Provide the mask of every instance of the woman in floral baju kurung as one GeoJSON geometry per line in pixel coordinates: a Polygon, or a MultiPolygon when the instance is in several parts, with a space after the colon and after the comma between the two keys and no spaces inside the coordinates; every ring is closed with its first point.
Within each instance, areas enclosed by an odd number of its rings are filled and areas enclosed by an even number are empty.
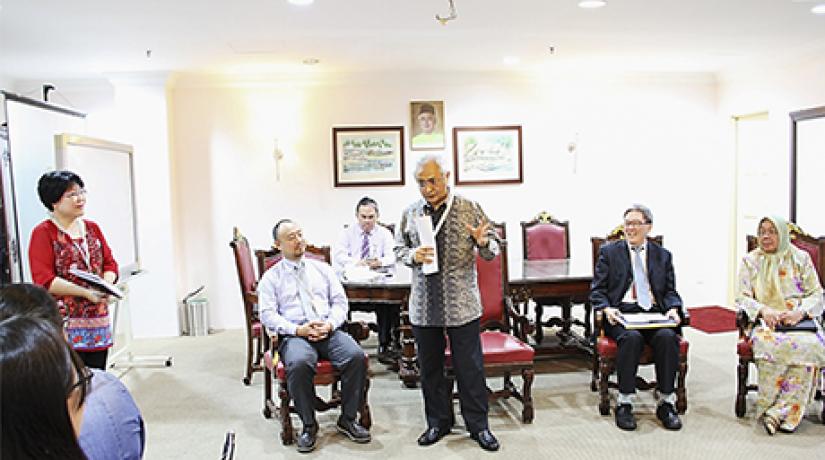
{"type": "Polygon", "coordinates": [[[791,245],[787,223],[779,217],[765,217],[760,222],[758,232],[758,247],[744,257],[740,266],[737,305],[755,324],[751,334],[753,351],[758,371],[757,413],[769,435],[778,431],[793,432],[798,426],[813,395],[820,370],[825,363],[825,337],[818,319],[822,312],[824,293],[809,254],[791,245]],[[812,318],[817,326],[816,332],[797,331],[791,332],[780,332],[775,329],[777,325],[793,326],[803,320],[812,318]]]}
{"type": "Polygon", "coordinates": [[[29,247],[29,261],[33,282],[47,289],[56,299],[62,313],[67,318],[66,331],[69,342],[88,367],[105,369],[108,351],[112,344],[112,333],[106,296],[92,288],[92,286],[69,272],[73,269],[94,273],[112,284],[117,278],[118,266],[100,229],[94,222],[82,219],[86,202],[86,192],[81,178],[70,171],[53,171],[43,175],[38,182],[38,193],[42,203],[51,211],[51,216],[33,229],[29,247]]]}

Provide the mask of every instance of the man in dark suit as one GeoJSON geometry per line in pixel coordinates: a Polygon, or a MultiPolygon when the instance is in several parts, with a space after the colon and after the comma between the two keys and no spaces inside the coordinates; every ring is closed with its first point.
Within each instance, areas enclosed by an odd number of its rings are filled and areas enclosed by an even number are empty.
{"type": "Polygon", "coordinates": [[[647,238],[652,226],[652,213],[647,207],[635,204],[624,212],[624,226],[626,239],[606,244],[600,249],[592,284],[590,297],[594,310],[603,312],[608,322],[605,326],[605,332],[617,342],[618,347],[616,363],[619,387],[615,416],[617,427],[626,430],[635,430],[636,422],[632,410],[632,399],[636,389],[636,376],[639,360],[645,344],[653,348],[658,393],[660,398],[656,413],[666,429],[679,430],[682,425],[675,408],[676,396],[674,390],[679,361],[679,338],[673,328],[641,329],[627,329],[618,322],[623,315],[628,313],[655,312],[664,314],[679,323],[682,301],[675,288],[675,281],[671,253],[647,238]]]}

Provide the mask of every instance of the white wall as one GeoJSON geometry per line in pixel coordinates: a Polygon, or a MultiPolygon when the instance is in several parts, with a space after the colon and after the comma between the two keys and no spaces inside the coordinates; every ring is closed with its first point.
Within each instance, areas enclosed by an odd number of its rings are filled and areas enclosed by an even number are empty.
{"type": "MultiPolygon", "coordinates": [[[[720,195],[716,186],[726,184],[731,172],[731,156],[720,148],[725,125],[717,120],[715,79],[709,75],[547,76],[456,74],[392,74],[309,76],[302,80],[272,80],[247,83],[209,81],[186,75],[176,80],[172,90],[173,152],[176,190],[180,270],[178,292],[206,283],[210,291],[212,324],[223,328],[242,325],[240,293],[228,243],[236,224],[248,237],[253,248],[267,247],[271,241],[270,230],[276,219],[288,216],[301,221],[311,242],[331,244],[343,224],[352,220],[356,200],[367,193],[379,201],[384,221],[397,221],[404,206],[419,196],[410,176],[419,152],[407,152],[406,187],[336,188],[332,186],[331,127],[345,125],[407,125],[409,100],[436,99],[445,101],[446,126],[522,124],[524,139],[524,184],[517,185],[460,187],[456,191],[480,202],[492,219],[507,221],[512,267],[521,262],[520,222],[544,209],[571,222],[571,250],[581,272],[591,273],[589,236],[603,234],[619,223],[626,205],[636,201],[648,204],[655,214],[654,233],[662,233],[675,256],[678,284],[687,306],[724,302],[727,263],[709,264],[696,247],[724,253],[728,241],[709,239],[702,232],[708,222],[725,222],[730,208],[727,193],[720,195]],[[275,136],[285,151],[280,182],[276,181],[272,150],[275,136]],[[577,138],[579,147],[576,169],[566,145],[577,138]]],[[[448,163],[452,163],[452,149],[448,144],[448,163]]]]}
{"type": "Polygon", "coordinates": [[[719,105],[720,114],[724,116],[733,116],[759,112],[768,112],[771,147],[776,151],[776,158],[770,164],[771,180],[764,186],[771,187],[786,205],[784,209],[787,217],[789,197],[790,112],[825,105],[825,50],[805,56],[803,59],[783,61],[769,65],[751,66],[724,73],[720,76],[719,105]]]}

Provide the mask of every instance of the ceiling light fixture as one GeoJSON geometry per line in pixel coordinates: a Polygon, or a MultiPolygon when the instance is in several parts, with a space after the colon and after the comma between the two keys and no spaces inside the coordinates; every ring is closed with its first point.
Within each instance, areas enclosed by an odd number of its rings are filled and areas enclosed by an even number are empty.
{"type": "Polygon", "coordinates": [[[313,1],[315,0],[288,0],[288,2],[294,5],[303,6],[309,5],[315,2],[313,1]]]}
{"type": "Polygon", "coordinates": [[[449,6],[449,16],[443,17],[438,14],[435,15],[436,20],[442,25],[446,25],[447,22],[453,20],[457,19],[457,13],[456,8],[454,4],[454,0],[448,0],[449,6]]]}
{"type": "Polygon", "coordinates": [[[825,15],[825,3],[823,3],[815,6],[811,8],[811,12],[814,14],[821,15],[825,15]]]}
{"type": "Polygon", "coordinates": [[[607,5],[607,0],[581,0],[577,3],[580,8],[591,9],[595,9],[603,7],[607,5]]]}

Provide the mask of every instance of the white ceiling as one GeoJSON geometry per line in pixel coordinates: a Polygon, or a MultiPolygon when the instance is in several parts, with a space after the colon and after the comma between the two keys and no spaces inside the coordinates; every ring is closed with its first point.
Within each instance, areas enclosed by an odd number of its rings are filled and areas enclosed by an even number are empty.
{"type": "Polygon", "coordinates": [[[586,10],[576,7],[577,0],[455,0],[459,18],[442,27],[433,16],[448,14],[448,0],[316,0],[314,6],[298,7],[281,0],[132,0],[0,0],[0,77],[23,78],[95,77],[110,72],[179,71],[227,73],[270,73],[306,70],[301,60],[311,57],[321,60],[314,68],[321,71],[430,70],[505,70],[504,56],[518,56],[517,69],[568,67],[647,71],[717,72],[750,62],[813,54],[825,50],[825,17],[809,13],[816,0],[610,0],[606,9],[586,10]]]}

